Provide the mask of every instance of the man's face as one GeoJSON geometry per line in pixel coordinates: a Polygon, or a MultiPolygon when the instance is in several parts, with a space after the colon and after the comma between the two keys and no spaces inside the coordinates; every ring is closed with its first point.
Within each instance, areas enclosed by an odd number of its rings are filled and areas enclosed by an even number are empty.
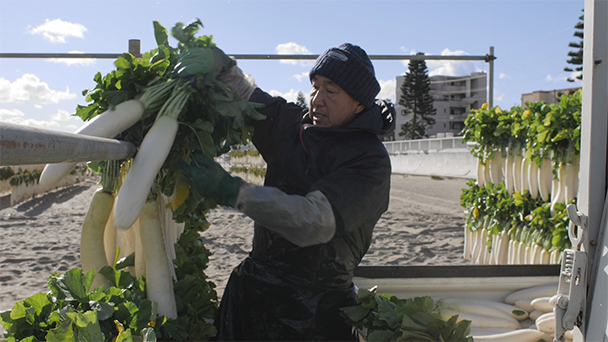
{"type": "Polygon", "coordinates": [[[312,81],[312,87],[310,95],[310,115],[313,121],[314,125],[321,127],[337,127],[353,119],[355,115],[363,110],[364,106],[360,104],[349,95],[339,86],[327,77],[316,75],[312,81]]]}

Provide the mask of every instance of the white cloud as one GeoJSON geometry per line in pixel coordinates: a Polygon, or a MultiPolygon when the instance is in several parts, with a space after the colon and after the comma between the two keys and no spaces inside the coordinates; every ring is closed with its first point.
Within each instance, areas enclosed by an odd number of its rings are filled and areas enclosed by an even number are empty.
{"type": "Polygon", "coordinates": [[[301,82],[302,80],[303,79],[308,80],[309,72],[307,71],[302,73],[294,75],[293,77],[297,79],[297,80],[301,82]]]}
{"type": "Polygon", "coordinates": [[[81,119],[78,117],[71,115],[74,114],[64,110],[58,110],[56,113],[51,116],[51,119],[55,121],[66,121],[73,120],[78,122],[83,123],[81,119]]]}
{"type": "MultiPolygon", "coordinates": [[[[427,60],[426,63],[430,71],[429,76],[441,75],[448,76],[463,76],[468,75],[474,72],[484,71],[478,67],[471,61],[447,60],[427,60]]],[[[442,56],[465,56],[469,54],[461,50],[452,51],[446,48],[441,53],[442,56]]]]}
{"type": "Polygon", "coordinates": [[[28,119],[21,117],[12,117],[1,121],[20,125],[38,127],[52,129],[60,128],[60,124],[56,121],[48,120],[44,120],[28,119]]]}
{"type": "Polygon", "coordinates": [[[0,103],[13,103],[34,102],[42,104],[57,103],[61,101],[76,98],[76,94],[70,92],[69,88],[66,87],[66,91],[59,91],[50,89],[47,83],[41,81],[35,74],[24,74],[12,83],[4,78],[0,78],[0,103]]]}
{"type": "Polygon", "coordinates": [[[17,109],[6,109],[0,108],[0,121],[4,116],[4,118],[9,117],[23,117],[24,115],[25,114],[21,111],[17,109]]]}
{"type": "Polygon", "coordinates": [[[66,22],[60,19],[54,19],[52,20],[46,19],[44,24],[29,29],[31,34],[40,34],[47,40],[52,43],[66,43],[66,37],[72,37],[83,38],[83,34],[88,30],[82,24],[66,22]]]}
{"type": "Polygon", "coordinates": [[[309,94],[303,91],[294,89],[293,88],[289,90],[289,91],[284,93],[277,90],[273,90],[269,91],[269,94],[273,96],[278,96],[282,97],[288,102],[294,102],[294,104],[297,100],[297,97],[299,92],[303,92],[306,98],[307,104],[309,100],[309,94]]]}
{"type": "MultiPolygon", "coordinates": [[[[293,42],[289,42],[287,43],[283,43],[278,45],[275,49],[276,49],[278,55],[285,54],[308,55],[312,53],[305,47],[293,42]]],[[[296,65],[309,65],[315,62],[314,61],[302,60],[280,60],[280,63],[296,65]]]]}
{"type": "Polygon", "coordinates": [[[504,73],[500,73],[499,75],[499,79],[503,79],[507,78],[506,74],[504,73]]]}
{"type": "MultiPolygon", "coordinates": [[[[410,49],[408,50],[403,46],[399,48],[401,49],[400,50],[404,52],[404,54],[409,55],[414,55],[418,52],[415,50],[410,49]]],[[[407,66],[409,62],[410,61],[403,61],[404,65],[407,66]]]]}
{"type": "Polygon", "coordinates": [[[394,79],[390,80],[379,80],[379,83],[381,87],[381,89],[379,93],[376,97],[376,98],[381,99],[389,99],[394,103],[396,103],[396,81],[397,80],[394,79]]]}
{"type": "MultiPolygon", "coordinates": [[[[49,58],[51,59],[46,59],[46,61],[57,64],[62,64],[70,66],[74,65],[77,66],[88,66],[95,65],[95,59],[89,58],[49,58]]],[[[68,53],[75,54],[81,54],[82,52],[75,51],[71,51],[68,53]]]]}
{"type": "Polygon", "coordinates": [[[25,115],[22,111],[18,110],[0,109],[0,121],[10,123],[26,126],[43,128],[63,131],[68,132],[75,132],[83,123],[80,118],[73,116],[70,112],[63,110],[59,110],[50,116],[50,120],[40,120],[27,117],[25,115]]]}

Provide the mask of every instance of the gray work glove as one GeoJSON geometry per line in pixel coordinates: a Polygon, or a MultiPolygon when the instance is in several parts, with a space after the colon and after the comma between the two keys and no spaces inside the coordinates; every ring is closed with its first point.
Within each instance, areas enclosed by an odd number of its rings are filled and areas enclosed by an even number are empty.
{"type": "Polygon", "coordinates": [[[224,83],[233,91],[239,94],[243,99],[248,100],[251,96],[253,92],[257,87],[255,80],[251,75],[243,73],[243,72],[237,65],[233,65],[230,69],[223,73],[218,76],[218,80],[222,81],[224,83]]]}
{"type": "Polygon", "coordinates": [[[227,206],[235,207],[237,198],[239,194],[240,188],[245,182],[240,177],[233,177],[211,158],[198,153],[193,155],[193,163],[189,164],[182,160],[180,162],[180,167],[184,176],[188,182],[197,192],[202,198],[208,198],[217,196],[227,206]]]}

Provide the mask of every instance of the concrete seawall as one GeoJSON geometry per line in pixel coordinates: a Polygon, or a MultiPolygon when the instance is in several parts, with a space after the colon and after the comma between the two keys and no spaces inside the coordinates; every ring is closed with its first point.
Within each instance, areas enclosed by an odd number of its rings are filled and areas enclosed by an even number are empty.
{"type": "Polygon", "coordinates": [[[392,172],[397,174],[430,175],[471,179],[476,179],[477,160],[470,152],[468,148],[454,148],[456,149],[420,151],[408,151],[390,155],[392,166],[392,172]]]}

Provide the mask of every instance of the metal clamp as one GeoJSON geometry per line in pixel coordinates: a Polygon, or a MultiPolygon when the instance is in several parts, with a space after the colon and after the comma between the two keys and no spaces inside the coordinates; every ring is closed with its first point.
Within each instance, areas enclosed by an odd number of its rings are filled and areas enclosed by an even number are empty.
{"type": "Polygon", "coordinates": [[[581,246],[585,246],[585,232],[587,229],[588,224],[588,220],[587,216],[576,211],[576,207],[572,204],[568,204],[566,209],[570,222],[568,228],[568,234],[572,244],[572,248],[575,250],[581,250],[581,246]]]}
{"type": "Polygon", "coordinates": [[[557,294],[551,299],[555,305],[555,342],[563,342],[566,330],[572,330],[576,324],[578,327],[582,321],[582,313],[586,296],[586,275],[587,253],[580,250],[584,243],[585,233],[587,226],[587,217],[581,213],[577,212],[575,206],[571,204],[566,207],[570,221],[568,231],[569,237],[572,243],[572,249],[567,249],[563,251],[559,283],[557,294]]]}

